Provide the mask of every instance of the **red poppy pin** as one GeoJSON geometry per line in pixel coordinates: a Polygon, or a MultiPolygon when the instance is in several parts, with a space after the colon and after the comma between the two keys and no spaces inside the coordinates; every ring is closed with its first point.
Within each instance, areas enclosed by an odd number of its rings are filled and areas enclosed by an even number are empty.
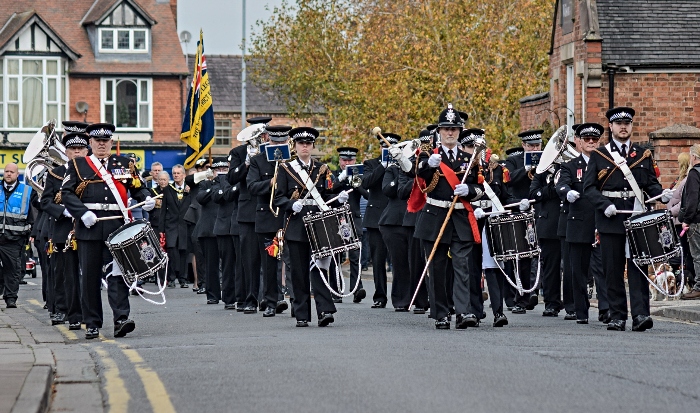
{"type": "Polygon", "coordinates": [[[636,151],[633,151],[629,156],[632,158],[636,157],[636,151]]]}

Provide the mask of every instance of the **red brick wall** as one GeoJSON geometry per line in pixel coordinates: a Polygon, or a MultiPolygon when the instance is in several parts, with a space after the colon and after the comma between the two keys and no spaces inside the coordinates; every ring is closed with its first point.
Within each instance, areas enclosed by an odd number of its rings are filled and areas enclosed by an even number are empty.
{"type": "Polygon", "coordinates": [[[92,123],[97,123],[101,121],[100,85],[100,78],[69,78],[70,95],[69,104],[69,120],[83,120],[84,116],[76,111],[75,106],[78,101],[84,101],[88,103],[89,107],[87,115],[87,122],[92,123]]]}
{"type": "Polygon", "coordinates": [[[536,129],[542,126],[545,121],[547,121],[550,115],[549,111],[551,102],[549,96],[540,100],[522,103],[519,110],[520,124],[521,131],[536,129]]]}
{"type": "MultiPolygon", "coordinates": [[[[153,78],[153,142],[179,142],[182,123],[182,109],[180,96],[181,90],[180,81],[176,78],[153,78]]],[[[182,83],[182,93],[186,96],[187,92],[184,77],[182,83]]]]}

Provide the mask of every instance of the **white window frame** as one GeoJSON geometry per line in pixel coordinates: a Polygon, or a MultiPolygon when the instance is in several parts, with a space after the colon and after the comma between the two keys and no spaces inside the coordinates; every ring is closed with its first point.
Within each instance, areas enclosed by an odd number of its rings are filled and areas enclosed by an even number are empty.
{"type": "Polygon", "coordinates": [[[566,65],[566,106],[567,110],[566,116],[568,129],[571,130],[575,122],[575,76],[573,63],[566,65]]]}
{"type": "Polygon", "coordinates": [[[104,28],[100,27],[98,30],[98,49],[100,53],[149,53],[150,33],[150,29],[146,27],[112,27],[104,28]],[[117,31],[129,31],[129,49],[118,49],[117,44],[118,42],[117,31]],[[134,31],[141,31],[145,32],[145,49],[134,49],[134,31]],[[102,33],[108,31],[113,32],[113,48],[109,49],[102,47],[102,33]]]}
{"type": "Polygon", "coordinates": [[[22,103],[23,87],[25,78],[39,78],[42,85],[42,125],[48,121],[48,105],[57,105],[56,117],[57,128],[62,129],[61,122],[67,118],[67,102],[69,98],[69,90],[68,78],[65,63],[62,58],[58,57],[22,55],[23,56],[8,56],[2,57],[3,63],[0,79],[3,83],[2,88],[3,94],[0,98],[0,109],[2,113],[2,122],[0,122],[0,128],[10,131],[37,131],[37,126],[24,126],[22,103]],[[33,61],[42,60],[42,75],[22,75],[23,63],[27,60],[33,61]],[[9,127],[8,122],[9,105],[19,105],[19,127],[9,127]],[[18,79],[18,91],[17,100],[9,101],[9,85],[10,79],[18,79]],[[48,102],[48,80],[56,80],[56,100],[48,102]],[[8,74],[9,61],[18,61],[19,74],[8,74]],[[47,74],[47,64],[50,61],[56,62],[57,74],[47,74]]]}
{"type": "MultiPolygon", "coordinates": [[[[121,131],[153,131],[153,83],[151,78],[110,77],[108,78],[101,78],[101,89],[100,93],[101,113],[101,122],[109,122],[106,118],[106,107],[112,104],[115,126],[121,131]],[[137,88],[137,107],[147,103],[149,116],[148,125],[145,127],[122,127],[117,123],[118,109],[118,102],[116,101],[117,91],[117,84],[123,81],[129,81],[136,82],[137,88]],[[147,101],[141,101],[142,89],[142,82],[147,81],[147,101]],[[106,101],[107,95],[107,88],[109,80],[111,81],[113,101],[106,101]]],[[[137,108],[137,117],[136,124],[140,125],[140,108],[137,108]]]]}

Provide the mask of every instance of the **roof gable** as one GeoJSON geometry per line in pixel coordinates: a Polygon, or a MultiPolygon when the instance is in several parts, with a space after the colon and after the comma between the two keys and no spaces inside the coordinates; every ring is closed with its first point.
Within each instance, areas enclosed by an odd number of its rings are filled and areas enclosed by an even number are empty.
{"type": "Polygon", "coordinates": [[[137,3],[132,0],[95,0],[95,1],[83,18],[81,22],[83,25],[98,24],[108,17],[121,5],[126,5],[129,7],[151,26],[157,23],[155,19],[137,3]]]}
{"type": "Polygon", "coordinates": [[[49,26],[43,18],[34,10],[30,10],[22,13],[13,13],[7,21],[0,31],[0,55],[9,50],[13,50],[18,39],[22,36],[24,32],[31,29],[34,25],[40,29],[42,34],[48,39],[44,41],[45,50],[30,50],[36,52],[51,52],[51,46],[54,45],[62,52],[74,61],[82,56],[71,48],[56,32],[53,28],[49,26]]]}

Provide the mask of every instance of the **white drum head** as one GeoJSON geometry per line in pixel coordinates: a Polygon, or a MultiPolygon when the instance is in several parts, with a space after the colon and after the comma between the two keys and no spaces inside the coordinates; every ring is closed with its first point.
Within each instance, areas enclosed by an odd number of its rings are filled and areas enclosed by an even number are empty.
{"type": "Polygon", "coordinates": [[[138,223],[140,224],[132,225],[124,229],[118,233],[110,240],[110,244],[120,244],[128,240],[132,240],[146,227],[146,223],[138,223]]]}

